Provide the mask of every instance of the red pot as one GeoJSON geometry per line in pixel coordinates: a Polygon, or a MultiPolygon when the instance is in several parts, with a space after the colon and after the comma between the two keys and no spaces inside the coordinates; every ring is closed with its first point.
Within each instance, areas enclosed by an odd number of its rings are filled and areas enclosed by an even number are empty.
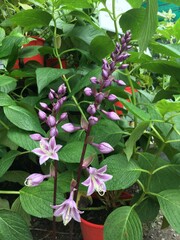
{"type": "MultiPolygon", "coordinates": [[[[45,41],[43,38],[41,38],[34,36],[32,36],[30,37],[35,39],[33,40],[28,43],[23,45],[23,47],[30,46],[43,46],[45,41]]],[[[39,54],[28,58],[24,58],[23,61],[24,64],[28,62],[29,61],[34,61],[38,62],[42,65],[44,65],[44,56],[43,56],[39,54]]],[[[19,59],[17,59],[13,68],[14,69],[19,69],[19,59]]]]}
{"type": "Polygon", "coordinates": [[[81,219],[81,223],[80,223],[82,235],[83,236],[83,240],[102,240],[104,239],[103,234],[104,227],[103,225],[95,224],[85,220],[82,217],[81,219]]]}

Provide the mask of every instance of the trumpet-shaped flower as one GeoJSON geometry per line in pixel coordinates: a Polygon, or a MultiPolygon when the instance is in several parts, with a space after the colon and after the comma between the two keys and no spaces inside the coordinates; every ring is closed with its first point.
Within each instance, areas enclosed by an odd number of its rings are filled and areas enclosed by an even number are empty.
{"type": "Polygon", "coordinates": [[[81,222],[80,214],[84,213],[83,212],[78,210],[76,203],[73,199],[74,195],[74,193],[75,189],[73,189],[70,194],[69,198],[65,200],[62,204],[58,205],[55,205],[51,207],[56,210],[54,212],[53,214],[55,217],[62,216],[63,221],[64,225],[66,225],[70,222],[72,218],[76,221],[79,222],[81,222]]]}
{"type": "Polygon", "coordinates": [[[107,169],[107,165],[106,165],[99,169],[98,169],[91,167],[87,168],[87,170],[89,173],[89,177],[83,182],[82,183],[83,185],[88,187],[87,196],[90,196],[93,192],[97,191],[99,194],[99,195],[103,196],[104,195],[106,191],[106,187],[105,182],[111,179],[112,179],[113,176],[105,173],[107,169]]]}
{"type": "Polygon", "coordinates": [[[56,144],[56,142],[55,137],[51,137],[49,141],[47,139],[43,138],[40,141],[40,148],[36,148],[33,150],[31,151],[33,152],[39,156],[40,157],[39,159],[40,165],[47,161],[48,159],[59,160],[58,154],[57,153],[62,147],[62,145],[56,144]]]}

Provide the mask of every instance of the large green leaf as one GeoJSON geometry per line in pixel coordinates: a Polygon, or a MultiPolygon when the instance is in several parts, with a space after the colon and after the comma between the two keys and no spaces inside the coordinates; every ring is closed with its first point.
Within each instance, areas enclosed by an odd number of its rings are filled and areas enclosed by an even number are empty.
{"type": "Polygon", "coordinates": [[[28,240],[33,240],[32,236],[27,225],[23,219],[16,213],[12,211],[8,210],[0,210],[0,239],[5,240],[21,240],[19,239],[28,240]]]}
{"type": "Polygon", "coordinates": [[[180,57],[180,46],[177,44],[163,44],[156,42],[154,42],[150,44],[150,46],[154,52],[163,54],[163,55],[175,57],[180,57]]]}
{"type": "Polygon", "coordinates": [[[105,222],[104,229],[104,240],[142,240],[142,227],[141,222],[136,212],[131,207],[127,206],[123,206],[123,207],[118,208],[111,213],[108,217],[105,222]]]}
{"type": "Polygon", "coordinates": [[[12,105],[10,106],[4,107],[4,112],[9,121],[10,121],[15,125],[18,127],[27,131],[33,131],[41,133],[43,133],[43,131],[41,127],[40,123],[36,115],[35,115],[31,112],[23,107],[14,105],[13,107],[12,105]]]}
{"type": "MultiPolygon", "coordinates": [[[[53,181],[46,181],[35,187],[25,187],[20,190],[20,199],[22,206],[25,211],[31,215],[41,218],[45,218],[52,217],[53,213],[53,211],[51,207],[52,204],[53,206],[53,181]]],[[[57,204],[63,203],[64,199],[64,198],[62,194],[58,192],[57,193],[57,204]]]]}
{"type": "Polygon", "coordinates": [[[20,44],[23,38],[24,37],[8,36],[2,41],[2,46],[0,46],[0,58],[4,58],[10,56],[11,56],[12,52],[13,54],[13,49],[16,48],[18,48],[16,47],[22,44],[20,44]]]}
{"type": "Polygon", "coordinates": [[[180,190],[178,189],[169,189],[171,190],[166,190],[159,193],[157,196],[160,206],[162,212],[165,217],[174,230],[180,233],[180,217],[179,219],[180,213],[180,190]]]}
{"type": "Polygon", "coordinates": [[[124,151],[126,154],[128,160],[130,159],[133,153],[133,150],[136,145],[137,140],[142,136],[144,132],[147,128],[149,126],[149,122],[141,122],[141,124],[140,122],[132,132],[130,136],[126,142],[125,145],[126,149],[125,147],[124,151]]]}
{"type": "Polygon", "coordinates": [[[7,93],[15,89],[16,88],[16,84],[17,80],[11,77],[1,75],[0,78],[0,91],[6,93],[7,93]]]}
{"type": "Polygon", "coordinates": [[[85,0],[60,0],[55,4],[59,4],[71,7],[72,8],[90,8],[91,6],[89,2],[91,1],[85,0]]]}
{"type": "Polygon", "coordinates": [[[107,165],[107,172],[113,176],[113,178],[109,181],[108,181],[106,185],[108,190],[118,190],[127,188],[136,182],[141,173],[141,168],[133,161],[132,160],[128,162],[127,158],[123,155],[121,154],[117,154],[108,157],[104,160],[102,161],[101,166],[107,165]]]}
{"type": "Polygon", "coordinates": [[[48,12],[38,9],[29,9],[27,10],[21,11],[16,14],[10,18],[2,22],[2,26],[5,26],[18,25],[22,27],[24,27],[29,30],[34,28],[39,27],[48,26],[50,21],[52,18],[52,17],[48,12]]]}
{"type": "Polygon", "coordinates": [[[138,41],[141,54],[147,47],[152,37],[155,32],[157,25],[158,20],[157,16],[158,4],[157,0],[149,0],[151,1],[147,1],[147,5],[146,12],[139,36],[138,41]]]}
{"type": "Polygon", "coordinates": [[[16,128],[11,128],[8,132],[8,138],[13,142],[22,148],[29,151],[33,150],[33,149],[38,147],[39,146],[39,142],[34,141],[30,138],[29,133],[20,129],[16,128]]]}
{"type": "Polygon", "coordinates": [[[0,92],[0,106],[3,106],[16,105],[15,101],[13,101],[13,99],[7,94],[3,92],[0,92]]]}
{"type": "Polygon", "coordinates": [[[0,177],[4,175],[5,173],[9,168],[12,164],[14,160],[19,153],[20,152],[16,151],[12,150],[13,151],[10,151],[4,155],[4,157],[0,159],[0,177]]]}
{"type": "Polygon", "coordinates": [[[3,176],[2,179],[3,181],[7,181],[15,183],[19,183],[20,185],[24,185],[25,180],[28,176],[29,174],[27,172],[19,170],[11,170],[7,171],[3,176]]]}
{"type": "Polygon", "coordinates": [[[144,186],[149,186],[149,191],[158,193],[158,192],[169,189],[174,189],[179,188],[180,176],[180,165],[171,163],[166,160],[161,159],[161,158],[149,153],[141,153],[139,157],[138,162],[141,168],[147,170],[152,173],[152,175],[149,183],[149,174],[143,173],[141,174],[140,179],[144,186]],[[158,168],[162,168],[158,171],[157,170],[158,168]]]}
{"type": "MultiPolygon", "coordinates": [[[[63,162],[72,163],[78,163],[80,162],[80,158],[82,153],[83,145],[85,143],[78,141],[70,143],[69,143],[63,147],[61,151],[59,153],[59,157],[63,162]]],[[[97,153],[95,149],[91,145],[87,145],[87,149],[86,151],[85,158],[86,158],[93,155],[97,153]]]]}
{"type": "MultiPolygon", "coordinates": [[[[68,69],[58,69],[46,67],[47,68],[38,68],[36,71],[37,83],[38,91],[39,93],[52,82],[55,80],[59,79],[62,75],[69,73],[71,71],[68,69]]],[[[63,81],[61,80],[59,84],[63,81]]]]}
{"type": "Polygon", "coordinates": [[[162,99],[162,100],[156,103],[155,105],[159,111],[163,116],[167,113],[170,112],[180,112],[180,102],[174,102],[164,99],[162,99]]]}
{"type": "Polygon", "coordinates": [[[131,0],[127,0],[127,3],[128,1],[130,5],[134,8],[139,8],[142,4],[143,0],[135,0],[137,1],[131,0]]]}

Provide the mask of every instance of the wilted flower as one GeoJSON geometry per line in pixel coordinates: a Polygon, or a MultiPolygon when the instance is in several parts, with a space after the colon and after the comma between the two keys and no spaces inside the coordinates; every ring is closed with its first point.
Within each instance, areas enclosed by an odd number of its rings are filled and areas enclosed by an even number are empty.
{"type": "Polygon", "coordinates": [[[83,212],[78,210],[76,203],[73,199],[74,195],[75,188],[70,192],[70,194],[69,198],[62,203],[63,204],[57,205],[51,207],[56,210],[54,212],[53,214],[55,217],[62,216],[63,221],[64,225],[67,225],[73,217],[74,221],[81,222],[80,214],[84,213],[83,212]]]}
{"type": "Polygon", "coordinates": [[[35,148],[35,149],[31,151],[36,154],[41,158],[39,160],[40,164],[40,165],[47,161],[48,159],[59,160],[58,154],[57,153],[62,147],[62,145],[56,144],[56,142],[55,137],[51,137],[49,141],[47,139],[43,138],[40,141],[40,148],[35,148]]]}
{"type": "Polygon", "coordinates": [[[50,174],[46,175],[45,175],[38,173],[34,173],[30,175],[29,175],[26,179],[24,183],[26,185],[24,186],[32,187],[37,186],[42,182],[44,182],[42,181],[46,178],[52,177],[51,176],[50,174]]]}
{"type": "Polygon", "coordinates": [[[99,169],[98,169],[91,167],[87,168],[88,174],[89,172],[89,177],[83,182],[82,183],[83,185],[88,187],[87,196],[91,195],[94,191],[97,191],[102,197],[105,194],[106,190],[106,186],[104,182],[108,181],[108,180],[112,179],[113,176],[105,173],[107,170],[107,165],[106,165],[99,169]]]}

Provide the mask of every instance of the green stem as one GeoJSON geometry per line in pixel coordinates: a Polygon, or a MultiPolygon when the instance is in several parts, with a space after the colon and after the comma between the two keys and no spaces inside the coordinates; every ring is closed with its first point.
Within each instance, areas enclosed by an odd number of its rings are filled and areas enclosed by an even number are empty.
{"type": "Polygon", "coordinates": [[[0,119],[0,123],[5,129],[9,130],[9,127],[1,120],[0,119]]]}
{"type": "Polygon", "coordinates": [[[12,191],[0,190],[0,194],[14,194],[19,195],[21,193],[18,191],[12,191]]]}
{"type": "Polygon", "coordinates": [[[116,36],[116,41],[119,42],[118,28],[117,23],[116,10],[116,6],[115,1],[117,0],[113,0],[112,3],[112,13],[115,30],[116,36]]]}

